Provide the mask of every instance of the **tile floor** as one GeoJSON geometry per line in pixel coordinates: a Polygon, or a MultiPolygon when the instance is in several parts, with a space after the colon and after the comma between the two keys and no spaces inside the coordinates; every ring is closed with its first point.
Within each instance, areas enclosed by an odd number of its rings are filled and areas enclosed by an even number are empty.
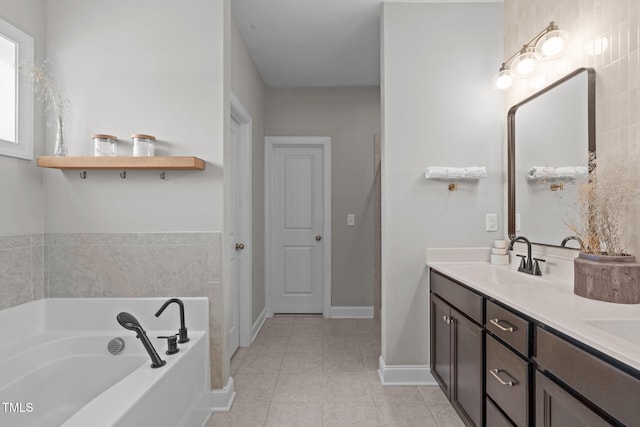
{"type": "Polygon", "coordinates": [[[232,358],[231,369],[235,384],[236,397],[231,411],[214,413],[204,427],[236,426],[240,427],[269,426],[287,427],[292,426],[379,426],[464,427],[461,421],[438,387],[382,387],[377,372],[380,349],[380,331],[379,322],[367,319],[324,319],[319,316],[277,316],[267,320],[255,341],[249,348],[240,348],[232,358]]]}

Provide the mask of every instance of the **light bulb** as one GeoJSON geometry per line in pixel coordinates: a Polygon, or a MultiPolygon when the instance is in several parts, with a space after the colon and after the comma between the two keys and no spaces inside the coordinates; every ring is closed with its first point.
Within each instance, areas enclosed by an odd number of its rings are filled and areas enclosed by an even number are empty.
{"type": "Polygon", "coordinates": [[[558,55],[564,49],[565,43],[564,39],[557,37],[548,38],[541,46],[541,51],[545,57],[549,57],[558,55]]]}
{"type": "Polygon", "coordinates": [[[568,34],[566,31],[558,30],[553,30],[541,37],[536,44],[535,51],[539,59],[552,59],[556,58],[562,54],[567,44],[568,34]]]}
{"type": "Polygon", "coordinates": [[[501,69],[501,71],[495,76],[494,81],[494,85],[497,89],[502,90],[508,89],[512,85],[513,81],[513,77],[508,69],[501,69]]]}
{"type": "Polygon", "coordinates": [[[531,74],[534,70],[536,66],[536,60],[534,55],[530,52],[525,52],[520,55],[514,60],[514,68],[516,72],[519,76],[525,76],[531,74]]]}

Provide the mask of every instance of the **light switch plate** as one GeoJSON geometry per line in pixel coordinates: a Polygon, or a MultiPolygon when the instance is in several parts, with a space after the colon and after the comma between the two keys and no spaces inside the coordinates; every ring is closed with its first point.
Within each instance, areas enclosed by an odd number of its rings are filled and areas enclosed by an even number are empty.
{"type": "Polygon", "coordinates": [[[492,232],[493,231],[497,231],[498,229],[498,221],[497,214],[493,213],[491,214],[486,214],[486,231],[492,232]]]}
{"type": "Polygon", "coordinates": [[[347,214],[347,226],[355,226],[355,215],[353,214],[347,214]]]}

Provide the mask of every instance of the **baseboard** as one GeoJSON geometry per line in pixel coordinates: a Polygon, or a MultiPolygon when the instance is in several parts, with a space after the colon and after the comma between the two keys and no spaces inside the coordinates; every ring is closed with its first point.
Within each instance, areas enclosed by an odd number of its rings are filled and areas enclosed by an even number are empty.
{"type": "Polygon", "coordinates": [[[374,314],[374,306],[331,306],[331,318],[373,318],[374,314]]]}
{"type": "Polygon", "coordinates": [[[437,385],[435,380],[430,371],[429,365],[386,365],[382,356],[379,357],[379,368],[378,372],[381,383],[386,386],[433,386],[437,385]]]}
{"type": "Polygon", "coordinates": [[[267,311],[265,307],[258,316],[252,327],[251,336],[251,340],[252,344],[253,342],[257,336],[261,329],[267,317],[266,315],[267,311]]]}
{"type": "Polygon", "coordinates": [[[223,389],[217,389],[211,391],[211,412],[224,412],[230,410],[234,400],[235,399],[234,382],[232,377],[229,377],[227,383],[223,389]]]}

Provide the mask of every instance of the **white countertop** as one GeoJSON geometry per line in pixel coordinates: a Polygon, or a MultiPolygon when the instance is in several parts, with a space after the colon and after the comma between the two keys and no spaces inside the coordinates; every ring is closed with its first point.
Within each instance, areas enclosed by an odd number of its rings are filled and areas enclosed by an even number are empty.
{"type": "MultiPolygon", "coordinates": [[[[640,323],[640,304],[617,304],[592,300],[578,296],[573,293],[573,277],[568,272],[567,265],[573,261],[553,258],[547,260],[551,267],[543,268],[543,277],[536,277],[518,272],[516,265],[502,266],[492,265],[487,261],[476,262],[465,261],[469,259],[487,259],[487,249],[477,248],[471,250],[482,256],[443,256],[441,251],[434,249],[427,249],[427,265],[432,268],[484,294],[501,302],[526,315],[594,348],[615,359],[640,371],[640,328],[636,327],[627,334],[631,337],[639,337],[632,342],[593,326],[587,321],[608,320],[636,320],[640,323]]],[[[443,249],[455,253],[453,249],[443,249]]],[[[468,253],[470,249],[462,249],[468,253]]]]}

